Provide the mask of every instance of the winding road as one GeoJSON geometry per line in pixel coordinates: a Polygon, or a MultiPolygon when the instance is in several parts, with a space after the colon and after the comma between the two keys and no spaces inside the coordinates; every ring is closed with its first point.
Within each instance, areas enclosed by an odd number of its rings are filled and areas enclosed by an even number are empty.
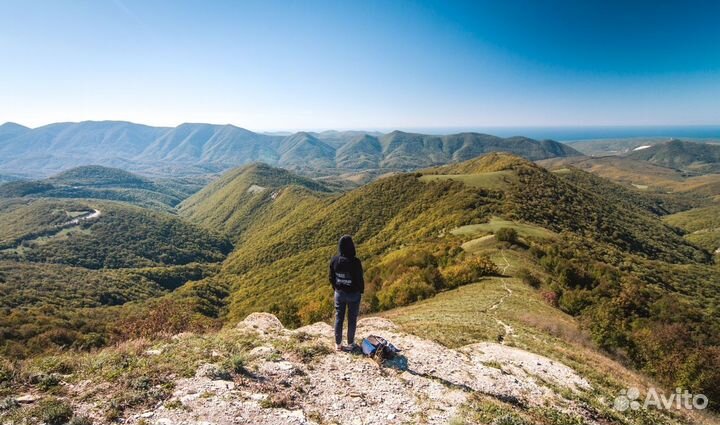
{"type": "Polygon", "coordinates": [[[16,252],[26,243],[31,243],[35,241],[46,240],[56,237],[62,232],[70,228],[80,225],[80,223],[97,218],[101,216],[101,211],[97,209],[93,209],[92,211],[72,219],[64,223],[54,226],[53,232],[48,234],[43,234],[32,239],[24,239],[19,241],[16,246],[0,250],[1,253],[16,252]]]}
{"type": "Polygon", "coordinates": [[[80,222],[96,218],[100,216],[101,215],[101,211],[97,209],[93,209],[93,212],[88,213],[84,215],[74,218],[74,219],[60,225],[60,227],[72,226],[80,224],[80,222]]]}

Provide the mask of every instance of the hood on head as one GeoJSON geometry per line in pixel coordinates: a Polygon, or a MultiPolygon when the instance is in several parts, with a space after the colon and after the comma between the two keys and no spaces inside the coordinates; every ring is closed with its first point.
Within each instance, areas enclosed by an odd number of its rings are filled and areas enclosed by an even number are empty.
{"type": "Polygon", "coordinates": [[[350,235],[345,235],[340,238],[339,243],[339,252],[340,256],[347,257],[355,257],[356,251],[354,243],[350,235]]]}

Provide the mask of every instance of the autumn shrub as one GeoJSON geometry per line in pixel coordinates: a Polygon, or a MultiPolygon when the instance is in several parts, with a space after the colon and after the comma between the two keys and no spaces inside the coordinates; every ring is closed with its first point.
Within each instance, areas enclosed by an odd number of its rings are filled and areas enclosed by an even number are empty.
{"type": "Polygon", "coordinates": [[[441,270],[442,277],[444,278],[445,288],[454,288],[477,281],[480,277],[491,275],[495,275],[499,273],[497,267],[488,257],[482,256],[471,256],[466,258],[459,263],[446,267],[441,270]]]}
{"type": "Polygon", "coordinates": [[[301,323],[313,323],[324,320],[326,318],[332,316],[333,312],[333,301],[332,301],[330,288],[328,288],[327,295],[324,295],[318,299],[309,302],[300,307],[297,313],[301,323]]]}
{"type": "Polygon", "coordinates": [[[161,299],[131,313],[116,323],[113,329],[120,340],[143,337],[151,337],[163,335],[172,335],[187,331],[204,331],[216,327],[216,321],[194,312],[191,304],[168,299],[161,299]]]}
{"type": "Polygon", "coordinates": [[[424,278],[421,270],[415,269],[411,269],[393,281],[386,284],[376,293],[380,309],[388,309],[409,304],[416,301],[427,298],[435,294],[436,290],[424,278]]]}
{"type": "Polygon", "coordinates": [[[541,291],[540,295],[546,303],[554,307],[558,307],[558,301],[559,297],[557,292],[551,290],[547,290],[545,291],[541,291]]]}

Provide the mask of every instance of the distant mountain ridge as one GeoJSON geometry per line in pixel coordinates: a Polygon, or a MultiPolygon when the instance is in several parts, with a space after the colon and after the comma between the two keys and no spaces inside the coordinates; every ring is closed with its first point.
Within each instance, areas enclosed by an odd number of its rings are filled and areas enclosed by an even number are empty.
{"type": "Polygon", "coordinates": [[[683,141],[674,139],[665,143],[657,144],[641,150],[637,150],[627,155],[629,158],[647,161],[660,166],[688,171],[707,172],[715,173],[720,172],[720,145],[683,141]]]}
{"type": "Polygon", "coordinates": [[[288,135],[274,135],[257,133],[231,125],[218,125],[199,123],[185,123],[173,128],[149,126],[120,121],[87,121],[76,123],[56,123],[32,129],[12,123],[0,125],[0,172],[23,174],[34,177],[48,176],[69,168],[92,164],[143,172],[172,171],[178,173],[202,172],[206,170],[220,171],[254,162],[264,162],[271,165],[300,170],[336,169],[345,170],[380,169],[405,170],[465,160],[488,152],[505,151],[533,160],[564,156],[580,155],[572,147],[550,140],[540,141],[524,137],[503,138],[477,133],[464,133],[441,136],[394,131],[387,134],[359,131],[300,132],[288,135]]]}

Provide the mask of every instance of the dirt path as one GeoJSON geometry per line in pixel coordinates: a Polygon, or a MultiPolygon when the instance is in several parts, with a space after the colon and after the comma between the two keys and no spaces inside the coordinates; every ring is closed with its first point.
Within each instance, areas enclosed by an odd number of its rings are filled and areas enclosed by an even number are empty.
{"type": "Polygon", "coordinates": [[[498,301],[489,308],[489,311],[493,311],[497,309],[500,305],[502,305],[507,298],[513,295],[513,293],[511,289],[507,287],[507,286],[506,282],[503,282],[503,287],[507,293],[507,294],[503,295],[498,301]]]}
{"type": "Polygon", "coordinates": [[[508,268],[511,267],[511,266],[505,255],[503,250],[500,250],[503,260],[505,263],[505,267],[504,265],[501,274],[504,275],[506,274],[508,268]]]}
{"type": "MultiPolygon", "coordinates": [[[[503,327],[504,334],[499,336],[499,341],[501,344],[505,344],[508,337],[515,335],[514,328],[501,320],[497,317],[497,313],[493,313],[496,323],[503,327]]],[[[491,312],[495,312],[507,299],[513,295],[512,290],[508,287],[506,282],[503,282],[503,287],[507,293],[502,296],[498,301],[490,307],[489,311],[491,312]]]]}

